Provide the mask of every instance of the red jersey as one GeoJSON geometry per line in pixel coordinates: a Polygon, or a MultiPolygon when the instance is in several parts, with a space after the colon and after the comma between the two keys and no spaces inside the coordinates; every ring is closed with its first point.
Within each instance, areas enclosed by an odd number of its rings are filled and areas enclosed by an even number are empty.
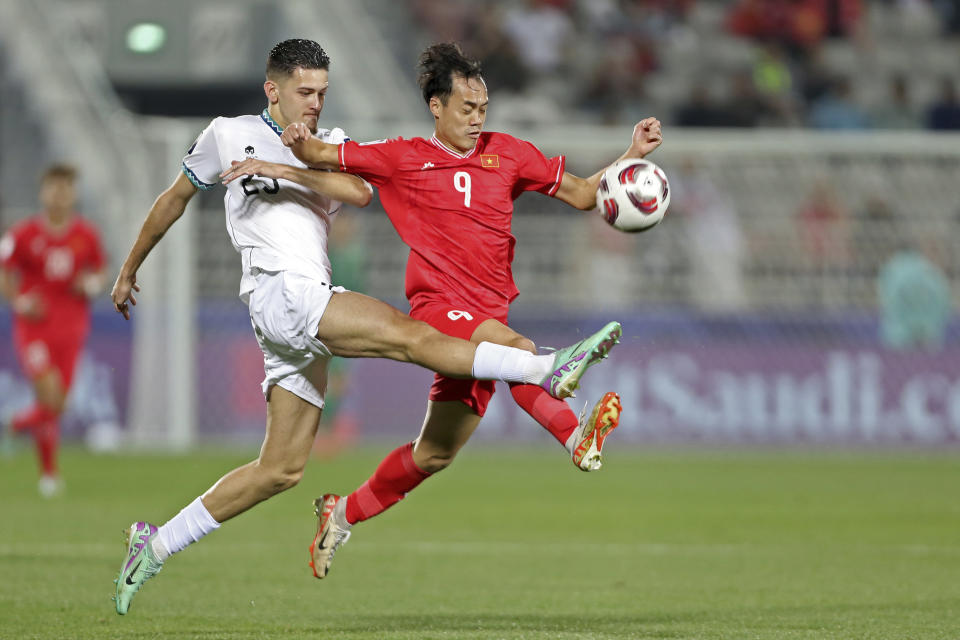
{"type": "Polygon", "coordinates": [[[17,224],[0,241],[0,263],[5,268],[17,272],[20,280],[19,293],[32,293],[39,297],[46,312],[38,321],[15,317],[16,322],[40,331],[48,329],[68,333],[75,331],[85,332],[89,322],[89,305],[86,297],[71,288],[80,273],[100,271],[106,263],[98,233],[91,223],[75,215],[65,229],[53,230],[42,215],[36,215],[17,224]]]}
{"type": "Polygon", "coordinates": [[[518,294],[511,271],[516,239],[511,233],[513,202],[523,191],[536,191],[553,196],[559,187],[565,164],[564,156],[547,158],[532,144],[502,133],[481,133],[475,148],[464,154],[451,151],[434,137],[364,143],[346,142],[339,147],[340,170],[359,175],[378,187],[381,201],[400,237],[411,249],[406,272],[406,295],[413,306],[431,298],[501,313],[518,294]]]}

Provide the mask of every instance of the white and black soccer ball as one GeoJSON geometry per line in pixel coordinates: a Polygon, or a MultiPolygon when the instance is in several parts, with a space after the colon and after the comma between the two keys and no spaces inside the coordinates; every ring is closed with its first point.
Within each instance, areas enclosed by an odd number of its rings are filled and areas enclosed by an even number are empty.
{"type": "Polygon", "coordinates": [[[662,220],[670,202],[670,191],[667,177],[663,170],[652,162],[642,159],[627,159],[616,162],[604,171],[597,193],[597,202],[600,213],[609,224],[620,231],[629,232],[641,232],[650,229],[662,220]]]}

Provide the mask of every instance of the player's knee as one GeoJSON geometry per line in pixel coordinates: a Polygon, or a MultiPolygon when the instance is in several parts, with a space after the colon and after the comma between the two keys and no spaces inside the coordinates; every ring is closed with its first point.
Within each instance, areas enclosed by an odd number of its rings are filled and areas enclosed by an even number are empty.
{"type": "Polygon", "coordinates": [[[456,452],[433,452],[421,460],[416,461],[418,466],[427,473],[434,474],[445,469],[450,466],[456,456],[456,452]]]}
{"type": "Polygon", "coordinates": [[[517,337],[509,341],[505,346],[516,348],[536,354],[537,352],[535,343],[531,340],[523,336],[517,336],[517,337]]]}
{"type": "Polygon", "coordinates": [[[439,332],[424,322],[412,319],[409,319],[403,323],[402,334],[403,351],[408,362],[417,362],[419,356],[427,347],[429,343],[439,332]]]}
{"type": "Polygon", "coordinates": [[[66,395],[58,386],[48,385],[37,385],[35,390],[37,402],[47,409],[58,415],[64,411],[66,400],[66,395]]]}
{"type": "Polygon", "coordinates": [[[270,494],[277,494],[287,490],[297,485],[303,477],[303,468],[297,469],[273,468],[275,469],[264,469],[263,480],[264,487],[270,494]]]}

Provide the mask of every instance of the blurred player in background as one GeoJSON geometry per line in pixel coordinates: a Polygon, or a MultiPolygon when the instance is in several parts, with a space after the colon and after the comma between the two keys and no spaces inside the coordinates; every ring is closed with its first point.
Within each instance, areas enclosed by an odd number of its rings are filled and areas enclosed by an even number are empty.
{"type": "MultiPolygon", "coordinates": [[[[378,187],[382,204],[402,239],[411,247],[405,285],[413,316],[448,334],[478,342],[488,341],[536,352],[533,342],[507,326],[508,307],[518,294],[511,272],[515,241],[510,231],[514,200],[527,190],[558,198],[580,210],[593,210],[602,170],[586,180],[564,171],[565,157],[546,158],[533,144],[502,133],[482,133],[488,104],[487,91],[478,63],[465,57],[457,44],[431,45],[421,56],[419,81],[423,96],[436,122],[433,138],[333,144],[312,136],[308,128],[294,123],[282,136],[298,158],[312,167],[356,173],[378,187]]],[[[418,438],[388,454],[368,481],[345,499],[330,493],[314,502],[320,523],[310,550],[314,576],[324,578],[337,547],[348,538],[351,526],[385,511],[431,475],[447,467],[478,426],[495,389],[492,381],[454,380],[439,374],[431,388],[426,418],[418,438]]],[[[567,404],[534,385],[514,383],[510,390],[516,402],[565,446],[577,468],[587,471],[600,469],[603,440],[618,424],[621,405],[617,393],[607,392],[586,416],[577,417],[567,404]]],[[[621,158],[643,158],[661,144],[661,124],[653,117],[636,124],[630,146],[621,158]]],[[[282,175],[288,169],[251,159],[236,163],[226,178],[282,175]]],[[[303,184],[309,186],[315,177],[305,173],[303,184]]]]}
{"type": "Polygon", "coordinates": [[[116,611],[123,615],[143,583],[159,571],[168,557],[217,529],[221,523],[298,483],[310,453],[324,402],[329,357],[381,357],[415,363],[450,376],[537,383],[561,397],[571,394],[587,367],[601,360],[612,345],[609,328],[548,358],[489,342],[478,345],[447,336],[379,301],[333,285],[327,250],[328,231],[343,202],[363,207],[371,200],[371,188],[361,178],[344,173],[315,171],[304,166],[281,141],[282,130],[295,122],[325,143],[340,143],[348,139],[341,129],[318,129],[318,120],[328,87],[329,57],[315,41],[295,39],[278,43],[268,56],[264,89],[269,104],[261,114],[214,119],[189,149],[176,180],[155,201],[121,269],[111,295],[116,308],[127,319],[137,291],[136,273],[148,254],[178,218],[198,190],[213,189],[233,158],[259,158],[287,164],[288,174],[276,177],[252,176],[228,184],[224,197],[227,229],[243,263],[239,295],[248,305],[255,335],[264,354],[265,378],[261,387],[267,402],[266,436],[257,459],[228,473],[160,528],[139,520],[130,527],[127,552],[116,585],[116,611]],[[298,174],[312,174],[312,191],[290,180],[298,174]]]}
{"type": "MultiPolygon", "coordinates": [[[[354,443],[359,434],[359,418],[348,394],[351,384],[352,360],[334,356],[329,363],[327,379],[328,385],[324,406],[323,417],[314,446],[314,452],[320,458],[331,459],[354,443]]],[[[358,219],[356,213],[339,214],[336,223],[331,226],[328,247],[328,251],[333,277],[339,285],[350,291],[363,292],[367,290],[366,277],[367,249],[359,234],[358,219]]]]}
{"type": "Polygon", "coordinates": [[[39,492],[48,497],[58,492],[62,487],[57,465],[60,419],[72,381],[76,362],[89,332],[90,322],[89,300],[103,291],[105,259],[98,232],[91,223],[76,213],[76,170],[71,166],[59,164],[48,167],[41,180],[40,195],[43,211],[17,224],[0,241],[0,291],[11,303],[14,316],[13,335],[17,355],[24,373],[30,378],[34,391],[34,404],[13,416],[6,426],[14,433],[30,433],[34,438],[41,468],[39,492]]]}

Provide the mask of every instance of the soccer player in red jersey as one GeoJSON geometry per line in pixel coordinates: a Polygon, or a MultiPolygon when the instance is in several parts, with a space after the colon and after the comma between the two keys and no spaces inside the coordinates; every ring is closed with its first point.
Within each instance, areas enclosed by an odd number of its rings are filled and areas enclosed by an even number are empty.
{"type": "Polygon", "coordinates": [[[14,416],[8,426],[15,433],[31,433],[35,441],[42,473],[39,488],[42,495],[49,496],[61,489],[56,457],[59,438],[59,421],[72,380],[75,363],[89,331],[90,321],[89,300],[103,290],[105,259],[98,233],[92,224],[75,213],[76,195],[76,170],[68,165],[55,165],[47,169],[41,181],[40,198],[45,210],[15,225],[0,241],[1,290],[11,303],[14,315],[13,332],[15,347],[22,368],[33,384],[35,403],[14,416]]]}
{"type": "MultiPolygon", "coordinates": [[[[361,176],[379,189],[381,202],[401,238],[411,247],[405,283],[412,317],[425,321],[443,332],[475,342],[488,341],[536,352],[533,343],[507,326],[508,305],[518,294],[511,271],[515,240],[510,231],[514,200],[525,191],[536,191],[557,198],[581,210],[592,210],[602,171],[583,179],[565,171],[565,157],[547,158],[532,144],[503,133],[482,132],[489,98],[477,63],[467,58],[454,43],[430,46],[421,56],[420,87],[436,125],[433,137],[332,145],[314,138],[303,125],[292,124],[281,137],[301,161],[314,168],[336,169],[361,176]]],[[[319,524],[310,552],[315,577],[324,578],[337,547],[347,538],[351,526],[389,508],[430,475],[445,468],[477,427],[495,388],[492,382],[453,379],[438,375],[431,389],[427,414],[419,438],[390,453],[367,482],[345,499],[330,493],[315,501],[319,524]]],[[[599,469],[604,438],[617,426],[621,407],[616,393],[607,393],[581,421],[566,404],[532,385],[510,384],[513,399],[565,446],[580,470],[599,469]]],[[[656,118],[648,118],[637,124],[625,158],[644,157],[661,144],[661,125],[656,118]]],[[[246,175],[287,178],[289,168],[248,158],[222,174],[227,181],[246,175]]],[[[303,174],[292,179],[310,187],[313,177],[303,174]]]]}

